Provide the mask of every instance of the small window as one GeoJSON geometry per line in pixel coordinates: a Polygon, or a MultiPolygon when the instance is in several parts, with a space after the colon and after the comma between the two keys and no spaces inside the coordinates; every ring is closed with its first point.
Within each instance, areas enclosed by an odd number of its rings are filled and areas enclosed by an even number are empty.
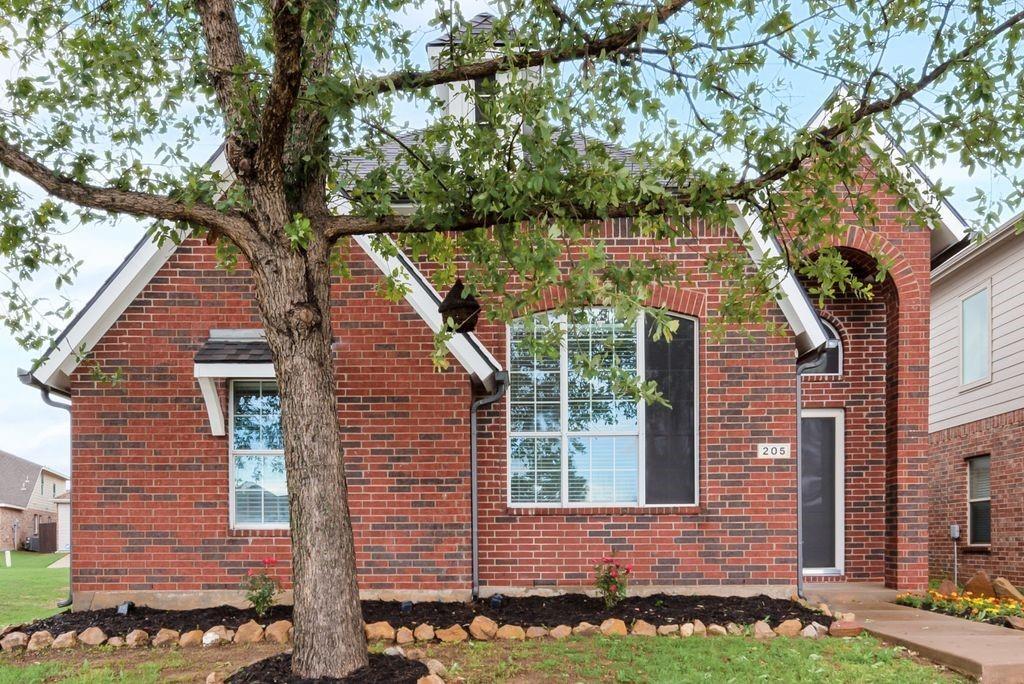
{"type": "Polygon", "coordinates": [[[961,304],[961,386],[986,382],[990,377],[990,305],[989,288],[986,286],[962,298],[961,304]]]}
{"type": "Polygon", "coordinates": [[[56,485],[54,482],[52,485],[52,496],[56,497],[56,485]]]}
{"type": "Polygon", "coordinates": [[[232,517],[234,526],[242,528],[287,528],[289,521],[288,499],[280,409],[280,399],[276,383],[272,381],[237,381],[232,384],[231,446],[232,486],[232,517]]]}
{"type": "Polygon", "coordinates": [[[989,545],[991,541],[991,509],[990,486],[990,456],[980,456],[968,459],[969,544],[974,545],[989,545]]]}
{"type": "Polygon", "coordinates": [[[474,110],[474,122],[483,125],[490,125],[490,116],[497,89],[497,85],[494,77],[482,77],[474,80],[475,101],[474,110]]]}

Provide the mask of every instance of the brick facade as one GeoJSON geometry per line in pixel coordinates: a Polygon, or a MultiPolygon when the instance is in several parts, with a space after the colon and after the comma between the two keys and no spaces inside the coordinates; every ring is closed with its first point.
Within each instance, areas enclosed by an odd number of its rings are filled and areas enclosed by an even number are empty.
{"type": "MultiPolygon", "coordinates": [[[[72,578],[75,598],[113,592],[190,592],[235,590],[245,570],[268,556],[278,557],[287,576],[289,545],[285,531],[234,531],[229,526],[227,438],[211,436],[206,411],[192,371],[193,355],[213,328],[260,328],[246,271],[224,272],[216,267],[212,248],[194,239],[182,245],[95,348],[91,358],[104,370],[123,374],[116,387],[94,381],[87,363],[72,377],[75,564],[72,578]]],[[[771,310],[767,326],[713,337],[702,324],[699,334],[699,507],[511,510],[506,503],[506,404],[502,401],[480,412],[480,574],[484,590],[587,585],[593,559],[612,551],[635,564],[635,585],[792,585],[795,580],[795,460],[754,459],[757,441],[795,442],[794,346],[780,311],[771,310]]],[[[469,411],[473,388],[460,365],[439,373],[431,364],[432,335],[406,303],[391,304],[374,292],[380,273],[356,247],[350,250],[351,277],[335,284],[335,371],[361,585],[363,591],[430,591],[464,595],[470,587],[469,411]]],[[[847,413],[847,578],[916,589],[926,580],[926,466],[928,234],[893,209],[895,201],[880,197],[885,219],[883,249],[891,260],[891,294],[869,301],[842,299],[830,302],[825,313],[845,337],[847,372],[842,379],[808,379],[807,407],[843,407],[847,413]]],[[[682,287],[656,291],[651,302],[705,321],[714,316],[724,288],[701,267],[709,251],[721,247],[740,248],[731,229],[699,228],[697,236],[672,246],[629,237],[621,223],[603,231],[609,253],[623,258],[655,254],[678,263],[682,287]]],[[[504,365],[507,345],[504,326],[482,323],[479,337],[504,365]]],[[[847,244],[855,255],[878,245],[878,235],[851,229],[847,244]]]]}
{"type": "Polygon", "coordinates": [[[40,523],[56,522],[57,518],[55,512],[37,509],[18,510],[13,508],[0,507],[0,551],[21,549],[28,538],[34,534],[36,519],[40,523]]]}
{"type": "Polygon", "coordinates": [[[933,579],[953,578],[953,543],[949,536],[949,524],[960,524],[961,538],[957,545],[960,583],[978,570],[985,570],[993,577],[1002,575],[1018,586],[1024,585],[1024,563],[1021,558],[1024,547],[1024,461],[1024,410],[1017,410],[936,432],[930,435],[933,465],[931,486],[930,547],[930,574],[933,579]],[[968,543],[967,458],[990,455],[991,515],[991,545],[987,547],[971,547],[968,543]]]}

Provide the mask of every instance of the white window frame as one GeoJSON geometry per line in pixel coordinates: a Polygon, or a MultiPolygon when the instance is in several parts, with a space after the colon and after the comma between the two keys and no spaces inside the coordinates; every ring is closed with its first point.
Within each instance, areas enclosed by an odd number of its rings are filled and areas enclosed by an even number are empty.
{"type": "Polygon", "coordinates": [[[992,289],[990,280],[986,280],[963,293],[958,299],[958,383],[960,392],[968,391],[975,388],[990,383],[992,378],[992,348],[993,344],[992,325],[992,289]],[[964,383],[964,361],[965,357],[964,330],[964,304],[968,300],[982,292],[986,292],[987,307],[986,314],[986,322],[988,329],[988,347],[985,351],[986,355],[986,374],[981,378],[964,383]]]}
{"type": "Polygon", "coordinates": [[[235,383],[240,382],[268,382],[276,384],[276,380],[273,376],[268,378],[242,378],[229,380],[228,405],[228,430],[229,448],[228,453],[229,459],[228,480],[229,502],[229,522],[231,530],[290,530],[290,523],[240,523],[236,522],[235,497],[235,487],[236,455],[261,456],[284,456],[284,450],[244,450],[236,453],[234,442],[234,403],[235,383]]]}
{"type": "MultiPolygon", "coordinates": [[[[646,504],[646,453],[645,444],[646,402],[639,400],[637,413],[638,427],[636,432],[589,431],[568,433],[568,352],[565,315],[553,316],[551,321],[564,327],[560,342],[559,370],[560,394],[559,401],[561,430],[557,432],[515,432],[511,429],[512,407],[511,392],[506,393],[506,503],[509,508],[528,509],[643,508],[695,508],[700,506],[700,364],[700,322],[696,317],[670,312],[671,316],[692,321],[694,326],[694,502],[674,504],[658,503],[646,504]],[[568,500],[568,447],[570,438],[583,437],[631,437],[636,435],[638,440],[637,502],[573,502],[568,500]],[[512,470],[510,463],[513,438],[559,438],[561,447],[560,457],[561,473],[561,502],[516,502],[511,498],[512,470]]],[[[642,382],[645,378],[645,315],[638,315],[636,323],[637,357],[637,375],[642,382]]],[[[511,360],[512,326],[506,325],[506,368],[513,372],[511,360]]],[[[596,309],[605,307],[590,307],[596,309]]]]}
{"type": "Polygon", "coordinates": [[[835,555],[836,563],[835,567],[819,568],[803,568],[803,576],[839,576],[845,574],[845,541],[846,525],[845,514],[845,409],[839,408],[828,408],[826,409],[801,409],[801,418],[833,418],[835,422],[835,483],[834,487],[835,505],[835,555]]]}
{"type": "Polygon", "coordinates": [[[965,459],[967,487],[966,493],[967,503],[967,524],[968,546],[979,547],[990,547],[992,535],[991,522],[992,518],[991,503],[991,467],[992,463],[991,454],[978,454],[965,459]],[[979,458],[987,458],[989,465],[989,485],[990,489],[988,497],[971,499],[971,461],[979,458]],[[974,542],[972,535],[973,527],[972,523],[971,508],[971,503],[976,503],[988,500],[990,509],[989,516],[989,542],[974,542]]]}

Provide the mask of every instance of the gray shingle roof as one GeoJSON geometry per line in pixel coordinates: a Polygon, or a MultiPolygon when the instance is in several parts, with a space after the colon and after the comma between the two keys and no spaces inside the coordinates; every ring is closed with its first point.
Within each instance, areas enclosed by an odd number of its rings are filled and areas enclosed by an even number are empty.
{"type": "Polygon", "coordinates": [[[0,506],[12,506],[20,508],[27,507],[43,467],[35,463],[6,452],[0,451],[0,506]]]}
{"type": "MultiPolygon", "coordinates": [[[[482,35],[493,31],[494,26],[495,16],[488,13],[480,13],[471,18],[468,22],[470,34],[474,36],[482,35]]],[[[446,33],[428,43],[428,47],[442,47],[446,45],[461,43],[466,31],[462,26],[450,33],[446,33]]],[[[494,45],[502,45],[503,41],[497,40],[494,45]]],[[[511,35],[515,35],[514,31],[510,30],[511,35]]]]}
{"type": "Polygon", "coordinates": [[[265,340],[246,340],[212,339],[207,340],[196,353],[194,359],[195,363],[272,363],[271,349],[265,340]]]}

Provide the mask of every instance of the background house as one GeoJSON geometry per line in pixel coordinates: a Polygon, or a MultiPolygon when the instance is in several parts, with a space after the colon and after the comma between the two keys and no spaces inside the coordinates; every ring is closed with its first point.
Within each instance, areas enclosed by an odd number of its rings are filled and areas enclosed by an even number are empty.
{"type": "Polygon", "coordinates": [[[958,251],[933,269],[931,315],[930,438],[933,466],[930,515],[930,572],[933,578],[954,577],[954,549],[961,579],[980,569],[1005,577],[1018,585],[1024,584],[1024,567],[1020,554],[1024,538],[1024,306],[1024,237],[1019,232],[1024,223],[1024,213],[1013,218],[979,243],[963,243],[958,251]],[[959,525],[960,539],[954,543],[949,530],[951,524],[959,525]]]}
{"type": "Polygon", "coordinates": [[[40,524],[57,522],[57,497],[66,492],[68,479],[65,475],[40,465],[5,452],[0,451],[0,550],[21,549],[27,539],[38,534],[40,524]]]}

